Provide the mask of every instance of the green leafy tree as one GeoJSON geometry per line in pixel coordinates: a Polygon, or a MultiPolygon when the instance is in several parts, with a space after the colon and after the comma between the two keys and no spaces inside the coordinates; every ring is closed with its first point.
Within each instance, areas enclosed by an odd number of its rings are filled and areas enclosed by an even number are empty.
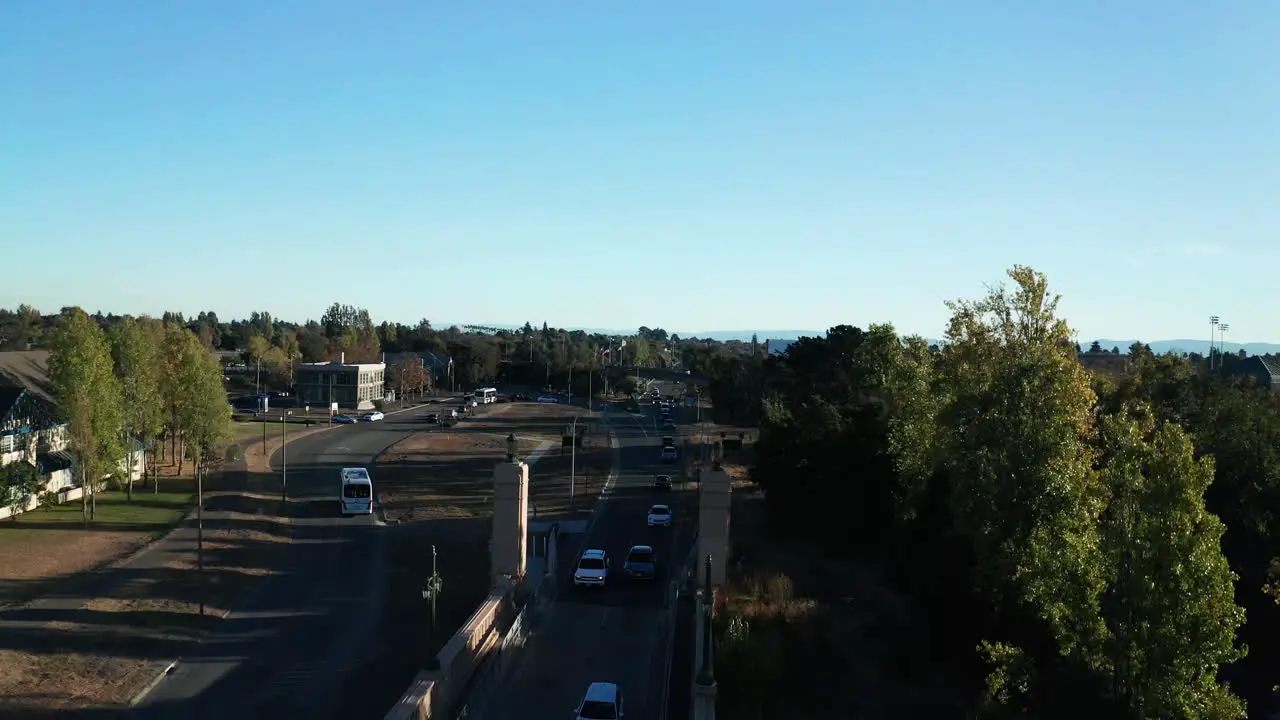
{"type": "MultiPolygon", "coordinates": [[[[140,440],[149,457],[155,439],[161,430],[163,417],[163,400],[161,392],[161,367],[159,362],[160,336],[143,322],[126,317],[111,333],[115,372],[120,384],[122,405],[122,443],[128,453],[134,446],[135,438],[140,440]]],[[[132,477],[125,477],[125,484],[129,501],[133,496],[132,477]]]]}
{"type": "Polygon", "coordinates": [[[1102,443],[1107,459],[1104,475],[1112,497],[1102,525],[1102,545],[1112,571],[1102,608],[1110,634],[1106,650],[1118,700],[1137,716],[1181,720],[1245,717],[1244,705],[1218,679],[1219,668],[1246,655],[1235,643],[1236,630],[1244,623],[1244,611],[1234,603],[1233,575],[1219,545],[1226,527],[1205,508],[1204,497],[1214,478],[1213,458],[1197,458],[1190,437],[1173,423],[1157,426],[1148,408],[1140,406],[1102,421],[1102,443]]]}
{"type": "Polygon", "coordinates": [[[120,472],[120,463],[124,456],[121,438],[123,416],[120,385],[115,375],[110,342],[101,326],[81,310],[72,308],[62,318],[52,340],[48,362],[50,379],[55,389],[59,411],[69,422],[68,432],[70,451],[75,456],[83,488],[82,512],[86,523],[94,517],[96,509],[96,489],[104,475],[120,472]]]}
{"type": "Polygon", "coordinates": [[[180,406],[180,421],[184,438],[183,447],[185,456],[192,461],[198,481],[202,482],[212,459],[216,458],[221,447],[231,431],[231,408],[222,384],[222,372],[216,358],[206,350],[197,337],[185,330],[185,335],[178,364],[178,377],[184,393],[180,406]]]}
{"type": "Polygon", "coordinates": [[[187,416],[185,408],[189,395],[189,388],[183,385],[182,361],[187,350],[187,329],[175,323],[168,323],[163,326],[160,357],[160,389],[164,411],[164,432],[169,441],[169,453],[178,460],[178,474],[182,473],[185,453],[179,453],[179,444],[183,442],[184,420],[187,416]]]}
{"type": "Polygon", "coordinates": [[[18,515],[28,507],[33,499],[37,498],[44,489],[44,485],[37,468],[24,459],[13,462],[0,468],[0,507],[11,507],[13,510],[10,517],[16,521],[18,515]]]}
{"type": "MultiPolygon", "coordinates": [[[[980,585],[1003,613],[1028,611],[1045,624],[1060,653],[1088,663],[1104,632],[1097,607],[1106,577],[1099,549],[1098,518],[1105,505],[1105,489],[1093,467],[1091,440],[1095,399],[1085,370],[1076,359],[1068,325],[1056,315],[1057,296],[1050,294],[1045,275],[1017,265],[1008,272],[1015,288],[995,287],[980,301],[955,301],[939,368],[946,401],[939,413],[940,454],[953,483],[951,499],[954,523],[973,546],[980,585]]],[[[1010,647],[1002,648],[1002,657],[1019,657],[1010,647]]]]}

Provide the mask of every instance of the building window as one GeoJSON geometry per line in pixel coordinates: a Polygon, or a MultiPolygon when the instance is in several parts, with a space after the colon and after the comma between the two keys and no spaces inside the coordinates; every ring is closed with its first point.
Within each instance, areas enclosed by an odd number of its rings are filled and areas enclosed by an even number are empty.
{"type": "Polygon", "coordinates": [[[9,453],[14,452],[18,449],[17,447],[16,436],[11,434],[7,434],[5,435],[0,435],[0,453],[9,453]]]}

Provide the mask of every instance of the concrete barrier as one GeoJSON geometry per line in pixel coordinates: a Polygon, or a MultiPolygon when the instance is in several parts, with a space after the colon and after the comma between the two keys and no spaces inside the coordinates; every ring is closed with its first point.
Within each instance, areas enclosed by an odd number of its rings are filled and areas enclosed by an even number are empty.
{"type": "Polygon", "coordinates": [[[516,613],[514,586],[494,588],[468,620],[445,645],[437,655],[439,670],[422,670],[394,707],[384,716],[384,720],[420,720],[447,718],[462,697],[476,669],[501,643],[505,624],[510,622],[516,613]]]}

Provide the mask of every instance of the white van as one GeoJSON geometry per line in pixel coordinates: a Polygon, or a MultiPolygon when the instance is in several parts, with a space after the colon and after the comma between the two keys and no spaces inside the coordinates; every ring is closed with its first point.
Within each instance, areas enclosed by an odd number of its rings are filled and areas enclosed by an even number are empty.
{"type": "Polygon", "coordinates": [[[342,468],[341,473],[341,483],[339,497],[340,513],[344,516],[359,514],[373,514],[373,491],[371,478],[366,468],[342,468]]]}

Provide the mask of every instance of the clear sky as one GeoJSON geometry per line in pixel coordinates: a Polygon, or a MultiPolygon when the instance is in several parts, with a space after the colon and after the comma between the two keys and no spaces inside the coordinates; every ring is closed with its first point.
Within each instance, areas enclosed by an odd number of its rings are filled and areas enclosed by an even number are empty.
{"type": "Polygon", "coordinates": [[[261,308],[290,319],[317,317],[333,300],[363,306],[381,319],[626,328],[649,324],[677,331],[800,328],[890,320],[904,331],[939,336],[947,317],[943,299],[978,296],[1014,262],[1047,272],[1080,336],[1153,339],[1207,336],[1210,313],[1232,324],[1229,340],[1280,340],[1275,308],[1280,246],[1280,3],[1127,0],[1123,2],[926,2],[441,0],[361,3],[326,0],[213,0],[205,2],[9,0],[0,11],[0,303],[137,313],[212,309],[227,318],[261,308]]]}

